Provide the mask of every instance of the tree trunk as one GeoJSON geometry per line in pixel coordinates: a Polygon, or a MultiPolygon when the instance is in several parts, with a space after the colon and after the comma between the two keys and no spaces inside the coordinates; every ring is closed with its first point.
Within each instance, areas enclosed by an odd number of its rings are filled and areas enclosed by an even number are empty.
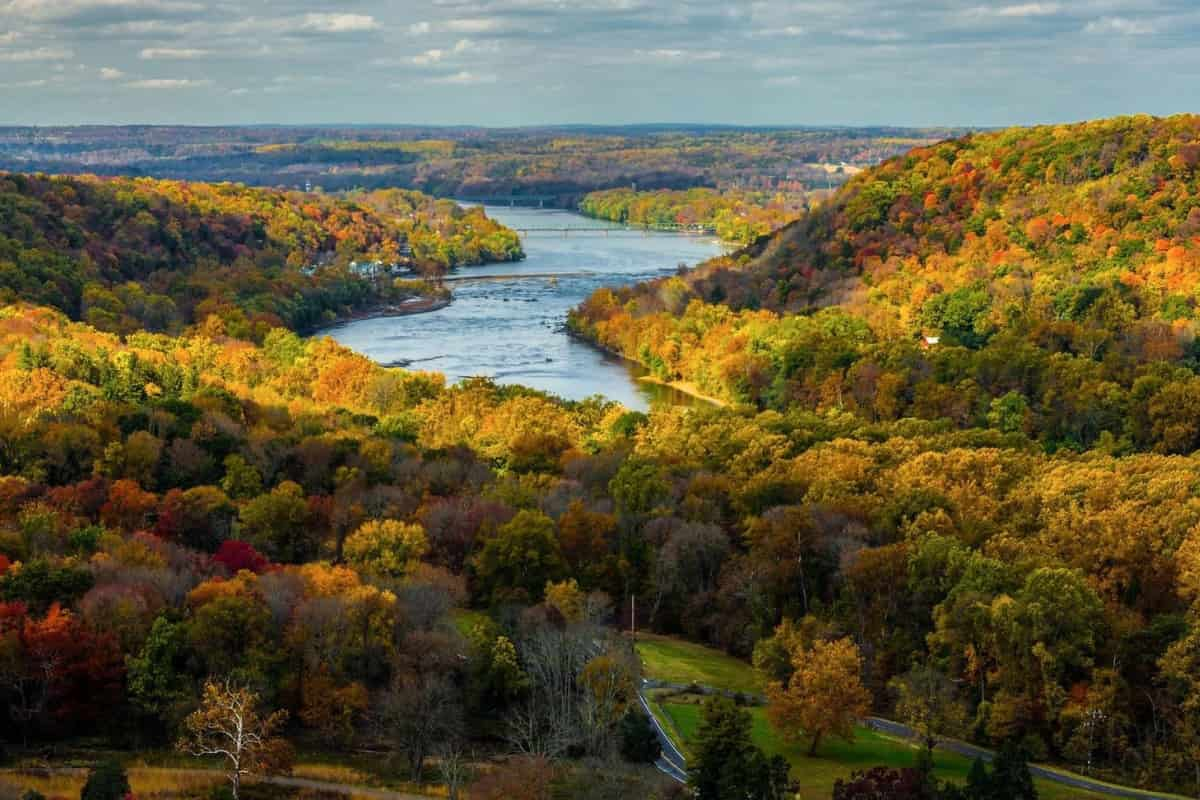
{"type": "Polygon", "coordinates": [[[810,747],[806,755],[811,758],[816,756],[818,746],[822,736],[822,732],[818,731],[813,735],[810,747]]]}

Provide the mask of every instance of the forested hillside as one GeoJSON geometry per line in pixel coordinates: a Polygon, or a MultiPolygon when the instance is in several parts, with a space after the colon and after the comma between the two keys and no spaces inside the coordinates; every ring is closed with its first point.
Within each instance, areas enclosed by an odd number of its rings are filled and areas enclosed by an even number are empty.
{"type": "Polygon", "coordinates": [[[1189,399],[1195,395],[1196,290],[1200,282],[1200,117],[1140,117],[980,134],[912,151],[856,177],[830,201],[773,235],[766,243],[688,273],[628,290],[597,292],[572,319],[576,330],[652,368],[662,378],[688,380],[709,394],[762,407],[849,411],[867,420],[946,419],[959,426],[1027,432],[1048,446],[1189,453],[1200,445],[1200,431],[1189,399]]]}
{"type": "Polygon", "coordinates": [[[712,229],[722,240],[744,244],[750,243],[795,219],[806,209],[808,202],[804,195],[764,192],[724,191],[702,188],[680,191],[663,190],[644,192],[628,189],[615,189],[588,193],[580,203],[580,210],[586,215],[615,222],[646,226],[667,225],[699,226],[712,229]]]}
{"type": "Polygon", "coordinates": [[[1191,721],[1200,693],[1200,606],[1200,510],[1191,492],[1200,475],[1196,456],[1047,455],[1020,432],[958,431],[948,420],[869,423],[845,413],[664,410],[648,417],[598,402],[566,404],[529,391],[476,381],[448,389],[439,376],[383,368],[333,343],[274,330],[260,348],[210,330],[184,339],[140,332],[121,340],[43,309],[11,306],[0,311],[0,672],[9,741],[54,740],[83,733],[148,744],[171,740],[209,675],[232,675],[292,717],[284,735],[333,749],[371,741],[409,757],[416,776],[432,746],[469,734],[477,746],[559,757],[610,752],[637,681],[637,665],[595,626],[629,614],[613,606],[636,592],[642,626],[679,633],[755,658],[767,676],[785,680],[815,643],[850,637],[874,706],[890,709],[889,679],[928,663],[947,675],[972,735],[983,742],[1020,741],[1034,755],[1096,765],[1156,785],[1191,786],[1196,740],[1191,721]],[[492,611],[459,635],[445,617],[455,604],[492,611]],[[430,727],[404,727],[414,709],[434,716],[430,727]]]}
{"type": "Polygon", "coordinates": [[[413,192],[394,190],[335,197],[254,189],[234,184],[194,184],[155,180],[0,174],[0,301],[26,300],[52,306],[102,329],[121,332],[176,331],[214,315],[246,335],[260,335],[272,325],[308,329],[348,310],[402,297],[420,287],[364,280],[349,268],[355,260],[409,265],[419,273],[435,275],[457,265],[516,259],[522,255],[517,235],[488,219],[481,209],[469,210],[413,192]]]}

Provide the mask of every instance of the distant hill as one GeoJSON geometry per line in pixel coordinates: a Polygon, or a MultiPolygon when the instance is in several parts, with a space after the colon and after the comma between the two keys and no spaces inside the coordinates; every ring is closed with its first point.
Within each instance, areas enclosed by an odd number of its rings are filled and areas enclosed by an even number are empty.
{"type": "Polygon", "coordinates": [[[949,418],[963,425],[986,424],[995,403],[1006,397],[1020,425],[1058,444],[1088,445],[1105,431],[1138,444],[1178,450],[1200,443],[1196,423],[1162,422],[1156,435],[1125,415],[1178,376],[1163,370],[1171,364],[1191,371],[1196,363],[1197,291],[1200,287],[1200,116],[1132,117],[1069,125],[1014,129],[975,135],[914,150],[852,178],[830,201],[732,257],[717,259],[685,275],[593,297],[571,320],[576,330],[650,366],[665,379],[686,380],[727,399],[780,408],[793,404],[852,410],[871,417],[917,416],[949,418]]]}
{"type": "Polygon", "coordinates": [[[415,192],[393,191],[337,197],[254,189],[235,184],[203,184],[145,179],[45,176],[0,173],[0,302],[26,301],[52,306],[104,330],[122,332],[137,330],[173,331],[215,315],[247,337],[274,324],[305,330],[345,311],[390,298],[395,288],[388,282],[366,281],[350,267],[355,260],[408,263],[420,271],[437,273],[460,263],[509,260],[522,256],[517,235],[486,217],[481,209],[463,210],[450,201],[437,201],[415,192]]]}

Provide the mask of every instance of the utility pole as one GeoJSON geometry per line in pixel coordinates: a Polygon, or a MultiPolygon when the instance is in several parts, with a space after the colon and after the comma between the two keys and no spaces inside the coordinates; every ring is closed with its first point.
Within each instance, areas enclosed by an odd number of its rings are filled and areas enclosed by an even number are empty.
{"type": "Polygon", "coordinates": [[[634,640],[636,640],[636,595],[631,593],[631,615],[630,619],[631,623],[631,635],[634,640]]]}

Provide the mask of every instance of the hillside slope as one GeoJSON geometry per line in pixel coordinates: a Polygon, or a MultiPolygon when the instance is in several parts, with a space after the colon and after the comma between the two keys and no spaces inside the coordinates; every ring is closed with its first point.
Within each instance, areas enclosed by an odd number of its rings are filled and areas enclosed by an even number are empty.
{"type": "Polygon", "coordinates": [[[1186,452],[1200,444],[1196,423],[1178,419],[1175,382],[1192,380],[1200,263],[1200,116],[1139,117],[975,135],[914,151],[857,176],[830,202],[782,229],[760,246],[709,263],[685,275],[593,296],[571,319],[575,330],[646,364],[665,379],[686,379],[723,398],[777,408],[793,404],[849,410],[872,419],[948,418],[964,426],[988,425],[1025,429],[1053,445],[1089,446],[1105,432],[1136,446],[1186,452]]]}
{"type": "Polygon", "coordinates": [[[481,210],[469,210],[413,192],[387,191],[339,198],[249,188],[235,184],[202,184],[145,179],[33,176],[0,173],[0,303],[21,300],[50,305],[107,331],[170,331],[216,315],[245,335],[273,324],[305,329],[344,309],[388,299],[391,285],[372,286],[346,269],[354,259],[394,262],[406,257],[422,272],[437,273],[455,265],[520,258],[517,234],[487,218],[481,210]]]}

